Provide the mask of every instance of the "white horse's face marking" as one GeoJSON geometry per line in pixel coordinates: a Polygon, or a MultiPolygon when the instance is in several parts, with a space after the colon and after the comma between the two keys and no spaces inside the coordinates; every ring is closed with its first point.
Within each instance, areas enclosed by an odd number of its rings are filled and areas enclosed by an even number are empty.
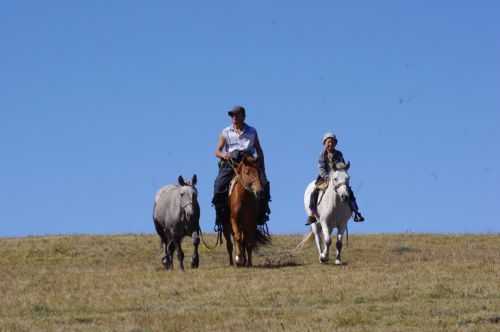
{"type": "Polygon", "coordinates": [[[346,169],[339,169],[332,171],[330,176],[331,178],[331,186],[332,184],[334,190],[339,196],[342,201],[346,201],[349,197],[349,192],[348,187],[350,178],[348,173],[346,169]]]}

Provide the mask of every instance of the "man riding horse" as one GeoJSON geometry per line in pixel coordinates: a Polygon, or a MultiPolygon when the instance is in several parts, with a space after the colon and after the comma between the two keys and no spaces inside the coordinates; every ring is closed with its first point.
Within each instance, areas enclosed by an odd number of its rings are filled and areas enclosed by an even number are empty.
{"type": "MultiPolygon", "coordinates": [[[[317,203],[320,191],[325,189],[328,184],[328,175],[330,174],[330,170],[338,163],[345,163],[341,150],[336,150],[337,140],[336,136],[332,133],[326,133],[323,137],[322,141],[324,148],[320,155],[318,164],[319,172],[320,173],[316,180],[316,184],[315,188],[311,194],[310,205],[311,215],[309,215],[306,224],[309,225],[317,221],[318,217],[317,207],[317,203]]],[[[355,196],[350,187],[348,187],[349,193],[349,204],[354,214],[353,220],[356,222],[360,222],[364,221],[364,218],[359,211],[355,196]]]]}
{"type": "Polygon", "coordinates": [[[214,194],[212,202],[216,211],[216,229],[220,227],[229,217],[228,198],[228,192],[230,183],[235,174],[233,166],[240,161],[246,153],[258,158],[261,178],[264,188],[264,194],[262,198],[260,212],[258,217],[257,224],[264,225],[269,218],[270,211],[268,203],[270,199],[270,186],[265,173],[264,155],[259,141],[256,129],[245,123],[246,114],[244,106],[235,106],[227,113],[231,118],[231,125],[223,129],[220,135],[215,152],[215,156],[219,159],[219,171],[214,184],[214,194]]]}

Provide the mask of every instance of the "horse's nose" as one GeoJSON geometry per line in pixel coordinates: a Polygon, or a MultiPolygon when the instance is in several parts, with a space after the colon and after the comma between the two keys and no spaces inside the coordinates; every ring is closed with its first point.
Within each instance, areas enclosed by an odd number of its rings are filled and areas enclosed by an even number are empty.
{"type": "Polygon", "coordinates": [[[192,206],[187,206],[184,210],[185,215],[187,220],[191,220],[195,213],[195,212],[192,206]]]}

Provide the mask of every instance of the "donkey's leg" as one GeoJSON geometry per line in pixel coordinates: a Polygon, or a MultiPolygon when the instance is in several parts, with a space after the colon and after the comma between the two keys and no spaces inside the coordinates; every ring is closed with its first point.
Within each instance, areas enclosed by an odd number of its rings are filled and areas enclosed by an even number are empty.
{"type": "Polygon", "coordinates": [[[328,261],[329,257],[329,251],[332,240],[331,239],[330,230],[326,224],[326,222],[322,222],[322,231],[324,242],[324,246],[323,251],[320,256],[320,262],[324,263],[328,261]]]}
{"type": "Polygon", "coordinates": [[[179,239],[175,241],[175,245],[177,250],[177,257],[179,261],[180,268],[183,272],[184,270],[184,266],[183,262],[184,258],[184,253],[182,249],[181,244],[182,238],[179,239]]]}
{"type": "Polygon", "coordinates": [[[226,247],[229,259],[229,263],[231,266],[234,265],[233,260],[233,245],[231,237],[231,229],[229,224],[227,223],[226,222],[223,226],[223,234],[226,241],[226,247]]]}
{"type": "Polygon", "coordinates": [[[198,268],[199,264],[199,254],[198,249],[200,242],[199,232],[197,231],[196,231],[192,233],[192,239],[194,248],[194,252],[191,261],[191,267],[194,268],[198,268]]]}

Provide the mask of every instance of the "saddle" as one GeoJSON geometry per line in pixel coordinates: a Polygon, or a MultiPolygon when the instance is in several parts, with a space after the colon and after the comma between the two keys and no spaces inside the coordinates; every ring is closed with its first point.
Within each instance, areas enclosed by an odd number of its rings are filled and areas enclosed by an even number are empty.
{"type": "Polygon", "coordinates": [[[325,191],[328,187],[329,185],[329,181],[326,181],[320,178],[320,179],[317,180],[315,184],[315,188],[316,188],[321,191],[325,191]]]}

